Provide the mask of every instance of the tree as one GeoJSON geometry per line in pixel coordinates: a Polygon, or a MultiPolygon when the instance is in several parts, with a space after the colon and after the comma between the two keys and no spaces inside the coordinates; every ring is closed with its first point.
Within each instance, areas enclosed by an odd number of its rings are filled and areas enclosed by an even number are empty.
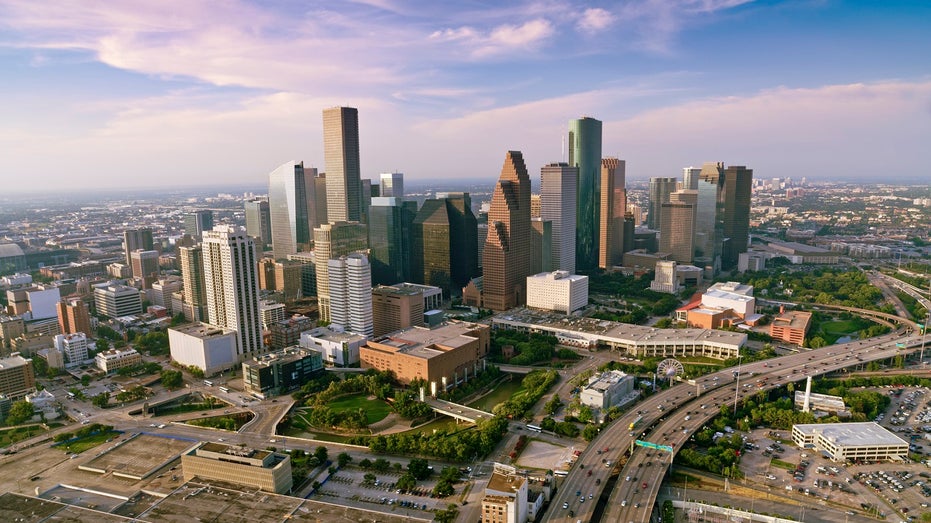
{"type": "Polygon", "coordinates": [[[427,460],[420,458],[414,458],[410,460],[407,469],[418,480],[425,480],[431,473],[427,460]]]}
{"type": "Polygon", "coordinates": [[[432,492],[433,495],[437,497],[444,497],[452,495],[454,493],[454,489],[452,483],[445,479],[440,479],[437,483],[432,492]]]}
{"type": "Polygon", "coordinates": [[[35,409],[33,404],[23,400],[13,403],[7,416],[7,423],[10,425],[19,425],[31,419],[35,414],[35,409]]]}
{"type": "Polygon", "coordinates": [[[165,388],[170,389],[179,388],[183,382],[183,376],[180,371],[167,369],[162,371],[160,375],[162,384],[165,388]]]}
{"type": "Polygon", "coordinates": [[[90,376],[86,374],[81,377],[81,385],[85,387],[89,385],[91,381],[91,376],[90,376]]]}
{"type": "Polygon", "coordinates": [[[326,463],[328,456],[328,452],[326,446],[319,446],[314,450],[314,455],[320,463],[326,463]]]}
{"type": "Polygon", "coordinates": [[[382,472],[389,470],[390,466],[389,462],[383,458],[378,458],[372,463],[372,467],[375,471],[382,472]]]}
{"type": "Polygon", "coordinates": [[[376,475],[373,473],[369,472],[364,475],[364,482],[369,484],[374,483],[377,479],[376,475]]]}
{"type": "Polygon", "coordinates": [[[364,469],[370,468],[372,466],[372,462],[369,458],[364,458],[359,462],[359,466],[364,469]]]}
{"type": "Polygon", "coordinates": [[[583,438],[587,441],[591,441],[598,435],[599,431],[597,426],[590,424],[585,426],[582,433],[583,438]]]}
{"type": "Polygon", "coordinates": [[[449,504],[446,510],[435,510],[435,521],[439,523],[453,523],[457,520],[458,516],[458,506],[454,504],[449,504]]]}
{"type": "Polygon", "coordinates": [[[413,489],[416,485],[416,479],[412,473],[409,472],[404,474],[400,477],[396,483],[396,488],[402,491],[408,491],[413,489]]]}
{"type": "Polygon", "coordinates": [[[344,467],[350,463],[353,459],[351,455],[346,452],[341,452],[337,457],[337,462],[340,468],[344,467]]]}
{"type": "Polygon", "coordinates": [[[110,393],[105,391],[100,393],[96,395],[92,398],[92,404],[99,408],[105,408],[109,405],[110,393]]]}

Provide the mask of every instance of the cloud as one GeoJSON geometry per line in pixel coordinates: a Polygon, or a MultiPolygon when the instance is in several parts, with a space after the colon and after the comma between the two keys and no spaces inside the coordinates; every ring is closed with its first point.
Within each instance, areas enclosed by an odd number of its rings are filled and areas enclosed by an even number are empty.
{"type": "Polygon", "coordinates": [[[485,32],[469,26],[439,30],[432,33],[428,38],[435,41],[459,43],[465,47],[472,58],[485,58],[504,54],[516,51],[525,51],[535,49],[556,33],[555,26],[551,22],[543,18],[538,18],[519,25],[509,24],[503,24],[496,26],[485,32]]]}
{"type": "Polygon", "coordinates": [[[615,22],[616,18],[613,14],[606,10],[601,8],[587,8],[584,12],[576,24],[577,28],[581,31],[588,32],[599,32],[609,27],[615,22]]]}
{"type": "Polygon", "coordinates": [[[616,13],[619,21],[630,27],[636,36],[637,45],[648,52],[660,54],[671,54],[676,37],[685,25],[708,19],[710,15],[754,1],[752,0],[644,0],[640,2],[632,2],[623,4],[616,13]]]}

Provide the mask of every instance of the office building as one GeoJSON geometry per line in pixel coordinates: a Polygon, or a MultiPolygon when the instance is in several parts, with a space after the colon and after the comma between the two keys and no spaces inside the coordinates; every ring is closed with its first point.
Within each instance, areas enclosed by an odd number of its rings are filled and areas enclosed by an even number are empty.
{"type": "Polygon", "coordinates": [[[569,314],[587,305],[588,299],[588,276],[572,275],[566,271],[554,271],[537,274],[527,277],[527,306],[569,314]]]}
{"type": "Polygon", "coordinates": [[[298,388],[324,370],[323,357],[320,352],[297,346],[291,346],[283,349],[257,356],[242,363],[243,379],[244,388],[247,393],[263,398],[267,398],[285,394],[298,388]]]}
{"type": "Polygon", "coordinates": [[[545,271],[554,270],[564,270],[574,274],[576,265],[576,238],[577,186],[579,175],[579,168],[565,163],[551,163],[541,167],[540,219],[551,222],[552,234],[551,256],[552,264],[541,269],[545,271]]]}
{"type": "Polygon", "coordinates": [[[0,358],[0,394],[9,398],[14,401],[22,399],[27,394],[36,391],[36,384],[33,366],[31,359],[25,359],[17,353],[13,353],[10,357],[0,358]]]}
{"type": "Polygon", "coordinates": [[[698,190],[698,182],[702,169],[697,167],[683,167],[683,183],[682,188],[686,190],[698,190]]]}
{"type": "Polygon", "coordinates": [[[424,294],[423,287],[401,283],[393,286],[378,286],[371,290],[373,322],[373,335],[377,337],[406,328],[414,326],[424,326],[424,294]]]}
{"type": "Polygon", "coordinates": [[[301,333],[300,346],[321,353],[325,365],[340,367],[357,367],[360,362],[360,349],[367,343],[367,337],[361,335],[346,332],[337,326],[333,325],[328,327],[320,327],[301,333]]]}
{"type": "Polygon", "coordinates": [[[54,348],[63,354],[65,358],[65,366],[69,368],[78,366],[88,359],[88,353],[89,345],[86,333],[65,334],[61,334],[54,336],[54,348]]]}
{"type": "Polygon", "coordinates": [[[770,326],[770,336],[775,339],[800,346],[802,346],[811,323],[812,313],[801,311],[784,311],[774,318],[770,326]]]}
{"type": "Polygon", "coordinates": [[[303,332],[313,329],[316,324],[314,320],[305,316],[295,314],[290,317],[270,324],[269,327],[269,336],[270,340],[268,346],[269,350],[280,350],[290,346],[299,344],[303,332]]]}
{"type": "Polygon", "coordinates": [[[312,239],[312,218],[315,214],[314,176],[317,170],[311,168],[305,169],[302,162],[288,161],[269,173],[269,194],[268,205],[271,224],[271,236],[273,252],[276,259],[284,259],[290,254],[301,251],[309,250],[312,239]]]}
{"type": "Polygon", "coordinates": [[[534,519],[529,519],[528,484],[528,478],[518,474],[515,467],[496,463],[492,474],[485,489],[484,497],[482,499],[481,523],[525,523],[534,519]]]}
{"type": "Polygon", "coordinates": [[[214,216],[212,210],[198,210],[184,214],[184,232],[194,238],[200,238],[204,231],[213,229],[214,223],[214,216]]]}
{"type": "Polygon", "coordinates": [[[672,260],[687,264],[692,262],[694,251],[695,225],[697,197],[697,191],[682,191],[671,194],[669,202],[662,204],[660,209],[661,215],[661,224],[659,242],[659,252],[669,253],[672,260]]]}
{"type": "Polygon", "coordinates": [[[207,304],[206,287],[204,277],[204,253],[201,245],[191,247],[180,247],[178,251],[181,264],[181,269],[184,297],[183,312],[187,321],[207,321],[207,304]]]}
{"type": "Polygon", "coordinates": [[[152,250],[136,250],[130,253],[130,264],[133,278],[140,281],[143,289],[151,288],[151,284],[157,280],[159,273],[159,255],[158,251],[152,250]]]}
{"type": "Polygon", "coordinates": [[[257,246],[261,246],[263,251],[269,247],[272,243],[272,233],[270,211],[269,203],[267,199],[255,199],[245,202],[245,217],[247,234],[256,240],[257,246]]]}
{"type": "Polygon", "coordinates": [[[258,272],[260,289],[279,292],[284,300],[290,302],[305,296],[303,285],[303,280],[306,262],[295,260],[283,260],[277,261],[270,258],[265,258],[259,262],[258,272]]]}
{"type": "Polygon", "coordinates": [[[411,232],[417,212],[417,203],[413,201],[405,202],[397,197],[374,197],[368,211],[368,234],[369,258],[372,268],[372,280],[374,284],[388,285],[411,279],[411,232]]]}
{"type": "Polygon", "coordinates": [[[237,334],[235,330],[222,328],[199,322],[191,324],[168,329],[170,352],[172,360],[185,367],[192,366],[201,370],[205,376],[212,376],[221,372],[235,367],[240,360],[237,353],[237,334]]]}
{"type": "Polygon", "coordinates": [[[57,317],[57,304],[61,301],[60,287],[53,285],[35,285],[6,291],[7,301],[7,311],[12,315],[21,315],[27,320],[37,320],[57,317]]]}
{"type": "Polygon", "coordinates": [[[722,269],[727,270],[736,268],[739,254],[747,251],[749,240],[749,217],[752,182],[752,171],[743,166],[732,166],[725,168],[723,162],[704,164],[699,178],[695,230],[695,261],[706,267],[706,271],[715,274],[722,269]]]}
{"type": "Polygon", "coordinates": [[[11,316],[0,314],[0,347],[6,349],[12,347],[12,341],[17,338],[22,336],[25,332],[25,322],[21,316],[11,316]]]}
{"type": "Polygon", "coordinates": [[[323,125],[327,204],[327,222],[361,221],[362,217],[360,157],[358,109],[349,107],[334,107],[323,110],[323,125]]]}
{"type": "Polygon", "coordinates": [[[713,276],[720,270],[721,250],[722,246],[719,239],[723,239],[723,222],[718,218],[722,211],[723,204],[721,186],[724,174],[724,162],[709,162],[704,164],[698,181],[697,204],[695,215],[694,239],[695,245],[693,261],[697,265],[704,268],[709,276],[713,276]]]}
{"type": "Polygon", "coordinates": [[[181,455],[181,464],[184,481],[190,481],[196,477],[203,480],[226,482],[280,494],[290,493],[293,483],[290,456],[267,450],[260,450],[212,442],[199,442],[190,449],[181,455]]]}
{"type": "Polygon", "coordinates": [[[531,217],[532,219],[541,217],[542,209],[542,202],[541,195],[532,193],[531,196],[531,217]]]}
{"type": "Polygon", "coordinates": [[[494,311],[503,311],[522,304],[526,301],[526,279],[531,273],[530,187],[530,181],[522,155],[519,151],[508,151],[499,179],[495,186],[488,215],[489,231],[483,254],[483,306],[494,311]]]}
{"type": "Polygon", "coordinates": [[[79,332],[87,334],[91,334],[91,327],[89,310],[87,305],[83,300],[76,298],[59,301],[56,305],[60,331],[63,334],[71,334],[79,332]]]}
{"type": "Polygon", "coordinates": [[[596,267],[598,262],[600,234],[600,195],[601,185],[600,181],[602,152],[602,122],[589,116],[569,121],[569,165],[578,169],[576,228],[576,270],[588,270],[596,267]]]}
{"type": "Polygon", "coordinates": [[[477,221],[471,209],[471,199],[469,193],[444,193],[446,196],[426,200],[414,218],[411,229],[411,280],[418,283],[440,287],[444,292],[451,293],[453,289],[457,291],[478,273],[477,250],[477,221]]]}
{"type": "Polygon", "coordinates": [[[261,300],[259,305],[261,328],[264,331],[269,331],[272,325],[285,320],[287,316],[285,305],[277,302],[266,300],[261,300]]]}
{"type": "Polygon", "coordinates": [[[603,158],[601,166],[601,195],[599,261],[599,267],[603,269],[609,269],[622,263],[624,248],[624,225],[627,204],[626,183],[626,162],[615,158],[603,158]]]}
{"type": "Polygon", "coordinates": [[[314,261],[316,276],[319,316],[322,321],[331,321],[329,283],[328,272],[329,268],[328,261],[357,252],[365,252],[367,248],[367,230],[366,225],[358,222],[336,222],[323,225],[314,230],[314,261]]]}
{"type": "Polygon", "coordinates": [[[620,404],[624,398],[630,395],[634,390],[636,377],[617,370],[603,372],[598,375],[591,376],[579,396],[581,404],[604,410],[620,404]]]}
{"type": "Polygon", "coordinates": [[[724,172],[724,180],[723,233],[726,240],[722,248],[722,270],[730,270],[736,268],[738,261],[739,254],[747,251],[749,243],[749,226],[753,170],[742,166],[728,166],[724,172]]]}
{"type": "Polygon", "coordinates": [[[134,251],[139,250],[149,251],[154,249],[153,237],[151,229],[147,228],[133,229],[124,231],[123,235],[124,237],[123,245],[125,256],[125,266],[132,267],[130,254],[134,251]]]}
{"type": "Polygon", "coordinates": [[[115,372],[122,368],[134,367],[143,363],[142,357],[135,349],[129,348],[111,349],[98,353],[95,358],[95,364],[99,369],[108,374],[115,372]]]}
{"type": "Polygon", "coordinates": [[[490,328],[486,325],[464,322],[450,321],[435,328],[413,327],[385,335],[370,341],[360,349],[360,359],[362,368],[373,368],[383,371],[392,370],[400,383],[407,384],[416,379],[422,379],[430,384],[432,393],[450,388],[474,376],[484,368],[484,360],[490,348],[490,328]]]}
{"type": "Polygon", "coordinates": [[[877,423],[871,422],[852,423],[804,424],[792,425],[792,441],[801,449],[812,449],[827,454],[835,463],[848,461],[857,462],[893,461],[900,462],[908,458],[909,444],[877,423]]]}
{"type": "Polygon", "coordinates": [[[655,262],[655,276],[650,286],[651,290],[667,293],[675,294],[687,287],[697,287],[701,285],[703,280],[703,270],[695,266],[678,264],[674,261],[668,260],[659,260],[655,262]]]}
{"type": "Polygon", "coordinates": [[[380,173],[380,187],[379,196],[382,197],[404,198],[403,173],[396,172],[398,173],[380,173]]]}
{"type": "MultiPolygon", "coordinates": [[[[553,233],[552,222],[538,218],[531,218],[531,272],[535,274],[542,272],[547,272],[553,270],[554,264],[552,255],[553,233]]],[[[574,265],[574,256],[572,265],[574,265]]]]}
{"type": "Polygon", "coordinates": [[[98,314],[111,318],[117,318],[125,316],[140,314],[143,312],[142,305],[142,299],[140,291],[136,288],[112,282],[94,285],[94,298],[96,310],[98,314]]]}
{"type": "Polygon", "coordinates": [[[324,224],[328,223],[327,206],[327,185],[325,173],[318,173],[314,179],[315,192],[316,196],[316,218],[314,222],[316,228],[324,224]]]}
{"type": "Polygon", "coordinates": [[[369,337],[373,336],[373,328],[371,269],[366,254],[354,253],[339,258],[328,260],[328,271],[330,306],[330,322],[342,326],[348,331],[369,337]]]}
{"type": "Polygon", "coordinates": [[[204,257],[204,277],[207,301],[207,314],[209,323],[215,326],[233,329],[237,334],[237,356],[242,357],[250,357],[263,349],[258,298],[257,258],[254,240],[246,234],[244,229],[237,227],[224,225],[215,227],[212,231],[205,231],[202,245],[204,257]]]}
{"type": "Polygon", "coordinates": [[[661,215],[661,206],[669,201],[669,195],[677,190],[677,179],[673,177],[651,177],[649,183],[649,206],[647,218],[647,227],[654,230],[659,230],[662,222],[661,215]]]}
{"type": "Polygon", "coordinates": [[[368,209],[371,203],[373,188],[378,189],[378,185],[373,186],[371,179],[360,179],[360,197],[362,221],[368,224],[368,209]]]}
{"type": "Polygon", "coordinates": [[[147,294],[152,305],[164,307],[169,315],[173,316],[183,311],[180,309],[175,311],[172,296],[182,290],[182,278],[175,276],[169,276],[159,280],[153,284],[147,294]]]}

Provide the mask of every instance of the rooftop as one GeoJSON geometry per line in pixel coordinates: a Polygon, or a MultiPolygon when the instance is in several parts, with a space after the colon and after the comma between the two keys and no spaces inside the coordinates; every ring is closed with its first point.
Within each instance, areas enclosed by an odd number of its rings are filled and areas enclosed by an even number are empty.
{"type": "Polygon", "coordinates": [[[774,318],[772,324],[783,327],[787,327],[800,330],[807,329],[808,325],[811,321],[812,313],[800,311],[787,311],[774,318]]]}
{"type": "Polygon", "coordinates": [[[518,490],[526,479],[518,475],[507,475],[494,472],[490,478],[486,490],[491,490],[501,492],[512,492],[518,490]]]}
{"type": "Polygon", "coordinates": [[[873,446],[908,445],[904,440],[874,422],[860,422],[858,423],[805,424],[795,425],[794,427],[807,434],[820,433],[822,437],[840,446],[850,447],[873,446]]]}
{"type": "MultiPolygon", "coordinates": [[[[463,346],[475,341],[476,337],[469,334],[480,328],[488,328],[478,324],[452,321],[441,325],[432,329],[424,327],[412,327],[391,333],[375,340],[371,343],[396,349],[396,351],[423,358],[431,358],[463,346]]],[[[378,348],[369,344],[370,348],[378,348]]]]}
{"type": "Polygon", "coordinates": [[[210,337],[233,333],[234,331],[220,327],[204,323],[194,323],[189,325],[174,327],[170,329],[184,334],[201,338],[208,338],[210,337]]]}

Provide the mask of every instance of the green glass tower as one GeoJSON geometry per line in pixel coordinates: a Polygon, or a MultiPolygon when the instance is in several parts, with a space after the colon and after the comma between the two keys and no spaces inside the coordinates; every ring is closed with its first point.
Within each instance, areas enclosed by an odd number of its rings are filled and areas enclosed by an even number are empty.
{"type": "Polygon", "coordinates": [[[597,267],[599,258],[600,196],[600,185],[602,146],[602,122],[589,116],[569,121],[569,165],[578,168],[576,227],[576,270],[586,271],[597,267]]]}

